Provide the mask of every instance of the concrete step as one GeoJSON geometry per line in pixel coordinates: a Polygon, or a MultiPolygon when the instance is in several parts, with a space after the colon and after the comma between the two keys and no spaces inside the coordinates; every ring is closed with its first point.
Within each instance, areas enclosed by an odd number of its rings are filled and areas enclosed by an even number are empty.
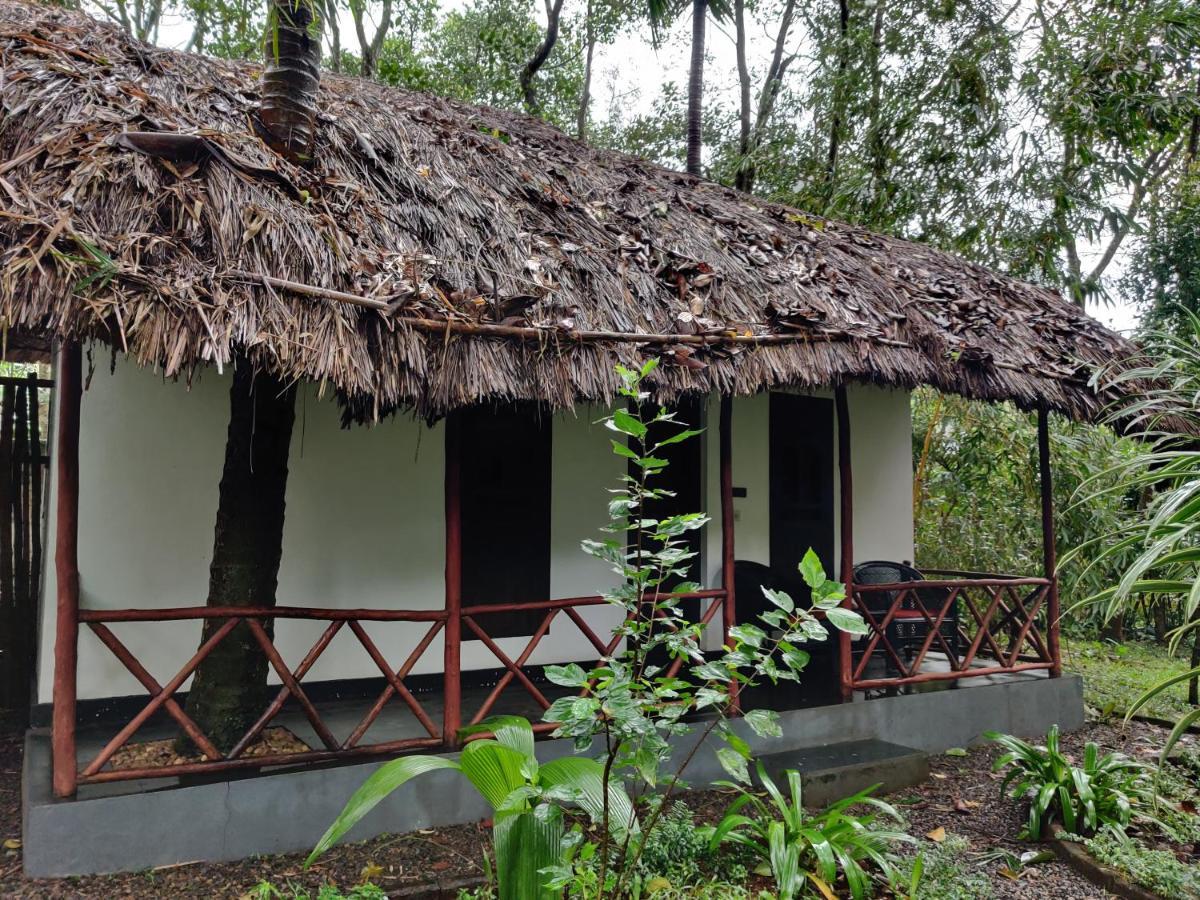
{"type": "Polygon", "coordinates": [[[801,772],[804,805],[808,807],[824,806],[878,783],[877,795],[918,784],[929,777],[928,757],[924,752],[910,747],[879,740],[858,740],[778,752],[758,757],[769,775],[785,791],[786,778],[783,773],[790,768],[801,772]]]}

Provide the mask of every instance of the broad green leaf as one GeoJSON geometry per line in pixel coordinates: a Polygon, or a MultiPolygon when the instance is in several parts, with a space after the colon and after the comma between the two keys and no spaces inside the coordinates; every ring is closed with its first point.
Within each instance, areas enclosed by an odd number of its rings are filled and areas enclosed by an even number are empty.
{"type": "Polygon", "coordinates": [[[522,769],[527,757],[520,752],[495,741],[485,739],[468,743],[464,748],[459,761],[459,768],[494,809],[498,808],[513,791],[525,785],[527,780],[522,769]]]}
{"type": "Polygon", "coordinates": [[[819,588],[826,580],[826,574],[819,558],[813,549],[809,548],[799,565],[799,570],[806,584],[811,588],[819,588]]]}
{"type": "MultiPolygon", "coordinates": [[[[568,756],[552,760],[542,765],[539,774],[541,782],[546,787],[562,785],[579,791],[578,803],[596,823],[602,823],[604,802],[603,775],[603,765],[596,760],[577,756],[568,756]]],[[[609,783],[609,828],[615,835],[623,836],[630,822],[636,832],[638,825],[630,799],[618,780],[609,783]]]]}
{"type": "Polygon", "coordinates": [[[853,611],[838,607],[825,610],[825,617],[829,623],[840,630],[853,635],[860,635],[867,634],[869,629],[866,623],[860,615],[853,611]]]}
{"type": "Polygon", "coordinates": [[[779,738],[783,734],[778,712],[766,709],[754,709],[746,713],[744,717],[747,724],[757,736],[779,738]]]}
{"type": "Polygon", "coordinates": [[[379,803],[395,790],[413,778],[431,771],[446,769],[458,770],[461,766],[454,760],[437,756],[415,755],[399,758],[383,764],[355,791],[342,811],[320,839],[304,863],[306,868],[341,838],[379,803]]]}
{"type": "Polygon", "coordinates": [[[555,806],[543,804],[531,811],[497,817],[493,829],[500,900],[557,900],[562,892],[549,886],[550,876],[541,870],[551,868],[558,862],[564,831],[562,810],[555,806]]]}
{"type": "Polygon", "coordinates": [[[527,758],[536,760],[534,753],[534,744],[535,740],[532,728],[528,720],[520,716],[506,715],[497,715],[484,720],[478,724],[461,728],[458,733],[461,738],[476,734],[492,734],[497,743],[510,748],[527,758]]]}
{"type": "Polygon", "coordinates": [[[625,410],[619,408],[614,411],[609,421],[611,428],[640,440],[646,436],[647,426],[634,416],[625,410]]]}
{"type": "Polygon", "coordinates": [[[722,747],[716,750],[716,755],[721,766],[733,779],[742,784],[750,784],[748,764],[748,759],[737,751],[729,747],[722,747]]]}
{"type": "Polygon", "coordinates": [[[546,678],[554,684],[567,687],[581,687],[587,683],[588,676],[583,668],[577,664],[571,663],[566,666],[554,665],[547,666],[544,670],[546,678]]]}

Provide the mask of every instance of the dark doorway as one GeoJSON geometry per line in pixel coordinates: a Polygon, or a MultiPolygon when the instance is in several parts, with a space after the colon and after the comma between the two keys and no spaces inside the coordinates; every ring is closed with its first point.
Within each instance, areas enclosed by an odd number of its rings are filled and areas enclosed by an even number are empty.
{"type": "MultiPolygon", "coordinates": [[[[534,404],[516,404],[494,407],[475,407],[451,415],[446,427],[459,429],[461,455],[462,602],[464,606],[532,602],[550,599],[550,556],[552,421],[549,415],[534,404]]],[[[545,611],[523,611],[482,615],[477,622],[491,637],[531,636],[545,616],[545,611]]]]}
{"type": "MultiPolygon", "coordinates": [[[[653,499],[646,504],[644,511],[648,517],[660,520],[673,516],[703,512],[703,439],[698,436],[661,448],[655,455],[668,461],[669,465],[649,480],[648,486],[671,492],[674,496],[653,499]]],[[[650,426],[647,437],[648,447],[684,429],[701,429],[704,421],[704,397],[686,395],[675,404],[674,413],[678,423],[659,423],[650,426]]],[[[690,551],[696,555],[692,560],[685,580],[702,582],[701,562],[702,530],[687,532],[683,537],[690,551]]],[[[647,405],[641,412],[646,420],[653,418],[658,407],[647,405]]],[[[633,476],[637,471],[631,464],[629,471],[633,476]]],[[[675,586],[667,583],[666,588],[671,590],[675,586]]]]}
{"type": "Polygon", "coordinates": [[[43,553],[42,540],[48,460],[46,442],[51,381],[40,376],[38,370],[49,368],[32,364],[20,366],[5,362],[6,373],[0,376],[0,711],[7,710],[18,724],[26,723],[31,701],[36,659],[37,627],[43,553]]]}
{"type": "MultiPolygon", "coordinates": [[[[669,465],[649,480],[648,486],[671,492],[674,496],[655,498],[645,504],[644,512],[647,517],[661,520],[672,516],[703,512],[703,439],[698,436],[662,448],[654,454],[669,461],[669,465]]],[[[701,429],[704,423],[704,396],[685,395],[673,406],[677,423],[659,423],[650,426],[647,437],[647,448],[684,429],[701,429]]],[[[685,532],[682,538],[693,555],[684,576],[664,583],[663,589],[669,592],[685,581],[703,582],[701,551],[704,530],[685,532]]],[[[700,600],[687,600],[677,604],[685,619],[695,622],[701,616],[700,600]]],[[[659,647],[647,659],[653,665],[665,666],[671,661],[665,647],[659,647]]],[[[647,403],[641,411],[645,421],[653,418],[658,407],[647,403]]],[[[634,475],[638,471],[630,464],[629,474],[634,475]]]]}
{"type": "Polygon", "coordinates": [[[770,568],[781,576],[793,576],[809,546],[816,551],[827,572],[833,572],[833,404],[830,400],[784,394],[771,394],[769,418],[769,470],[770,490],[769,515],[770,568]]]}

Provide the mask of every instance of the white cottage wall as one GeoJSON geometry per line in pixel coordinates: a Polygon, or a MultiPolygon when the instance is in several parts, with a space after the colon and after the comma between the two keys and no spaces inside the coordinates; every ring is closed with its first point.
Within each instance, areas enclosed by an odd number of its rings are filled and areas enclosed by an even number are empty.
{"type": "MultiPolygon", "coordinates": [[[[189,390],[119,359],[113,373],[101,362],[82,398],[80,530],[81,604],[86,608],[147,608],[204,604],[228,414],[229,377],[205,370],[189,390]]],[[[278,595],[281,605],[336,607],[437,608],[443,603],[443,431],[406,418],[390,419],[372,428],[341,429],[336,405],[307,389],[299,400],[290,466],[285,533],[278,595]]],[[[581,553],[578,542],[603,524],[606,490],[622,474],[624,462],[612,454],[594,408],[555,417],[553,438],[551,595],[559,597],[595,594],[613,581],[605,566],[581,553]]],[[[856,499],[856,547],[859,557],[912,558],[910,437],[907,393],[856,387],[851,393],[856,499]]],[[[735,401],[733,455],[735,485],[747,488],[748,498],[735,500],[738,558],[767,560],[767,395],[735,401]]],[[[200,628],[193,622],[117,624],[112,628],[156,677],[165,681],[195,650],[200,628]]],[[[80,634],[78,687],[80,699],[142,693],[141,687],[85,627],[80,634]]],[[[307,678],[313,680],[375,676],[377,671],[348,629],[342,631],[307,678]]],[[[561,615],[531,660],[532,664],[587,658],[594,652],[571,622],[561,615]]],[[[49,703],[52,684],[55,580],[52,553],[46,562],[38,699],[49,703]]],[[[411,623],[368,623],[366,627],[390,661],[399,664],[428,627],[411,623]]],[[[319,635],[322,623],[280,619],[275,638],[285,660],[294,665],[319,635]]],[[[718,514],[717,404],[709,409],[705,442],[707,507],[718,514]]],[[[719,585],[720,533],[713,523],[700,567],[706,586],[719,585]]],[[[499,664],[478,641],[463,641],[463,668],[490,668],[499,664]]],[[[582,612],[597,633],[606,634],[618,621],[612,611],[598,606],[582,612]]],[[[441,671],[441,639],[428,648],[414,673],[441,671]]],[[[496,641],[511,657],[523,650],[525,638],[496,641]]],[[[55,483],[52,478],[49,531],[52,546],[55,483]]]]}

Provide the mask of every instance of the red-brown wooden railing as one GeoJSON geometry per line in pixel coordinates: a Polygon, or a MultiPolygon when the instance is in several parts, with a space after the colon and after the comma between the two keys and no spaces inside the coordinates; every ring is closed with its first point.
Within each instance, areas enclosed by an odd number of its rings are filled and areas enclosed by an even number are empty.
{"type": "Polygon", "coordinates": [[[1055,668],[1056,660],[1047,639],[1050,629],[1053,580],[1043,577],[1017,577],[925,570],[935,579],[881,584],[854,584],[851,607],[862,616],[869,629],[850,649],[852,690],[895,689],[914,684],[1055,668]],[[909,629],[909,637],[903,637],[899,629],[909,629]],[[884,666],[883,676],[871,670],[884,666]]]}
{"type": "Polygon", "coordinates": [[[310,763],[360,756],[375,756],[440,746],[443,742],[439,728],[403,682],[446,624],[445,611],[342,609],[323,609],[292,607],[258,608],[183,607],[166,609],[82,610],[78,617],[146,689],[152,698],[79,772],[76,780],[81,784],[226,771],[243,768],[310,763]],[[244,622],[282,684],[276,695],[228,753],[221,753],[173,697],[204,659],[240,624],[244,622]],[[333,734],[300,683],[337,635],[346,626],[384,677],[385,688],[350,733],[340,740],[333,734]],[[165,685],[160,685],[110,629],[110,623],[177,621],[223,619],[223,623],[165,685]],[[207,758],[200,761],[156,767],[107,768],[114,754],[160,709],[166,712],[207,758]],[[291,698],[299,705],[324,749],[267,755],[245,756],[247,750],[291,698]],[[282,619],[317,620],[329,623],[294,670],[287,667],[263,623],[282,619]],[[405,622],[428,627],[398,669],[392,667],[363,626],[362,622],[405,622]],[[428,736],[363,744],[362,739],[390,701],[398,696],[428,736]]]}

